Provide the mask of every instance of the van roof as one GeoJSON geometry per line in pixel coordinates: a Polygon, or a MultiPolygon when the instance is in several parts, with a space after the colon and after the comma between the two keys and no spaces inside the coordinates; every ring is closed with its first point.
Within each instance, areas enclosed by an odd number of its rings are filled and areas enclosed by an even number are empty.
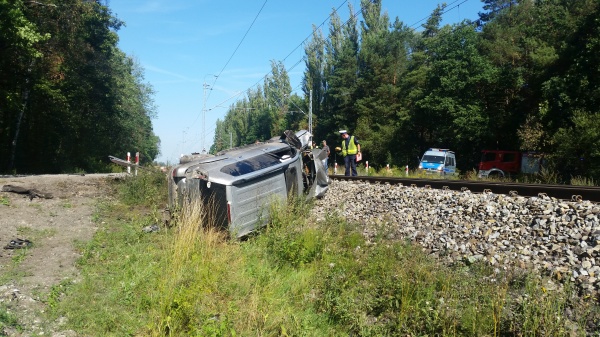
{"type": "Polygon", "coordinates": [[[427,151],[427,152],[431,151],[432,152],[445,152],[449,153],[454,154],[454,151],[450,151],[449,149],[433,148],[429,148],[427,151]]]}

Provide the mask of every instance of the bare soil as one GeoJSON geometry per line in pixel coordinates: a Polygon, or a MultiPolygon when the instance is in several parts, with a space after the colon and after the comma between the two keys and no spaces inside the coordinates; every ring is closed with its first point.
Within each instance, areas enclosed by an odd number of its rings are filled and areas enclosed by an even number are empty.
{"type": "Polygon", "coordinates": [[[54,287],[62,282],[76,282],[80,276],[75,264],[81,253],[76,246],[92,239],[98,224],[94,222],[93,217],[98,201],[110,196],[109,180],[119,178],[120,174],[87,174],[85,175],[45,175],[18,177],[6,176],[0,177],[0,306],[18,320],[18,327],[10,326],[0,329],[0,336],[78,336],[74,331],[64,330],[64,318],[49,322],[44,314],[48,309],[48,298],[54,287]],[[34,193],[26,194],[1,191],[5,185],[34,189],[34,193]],[[32,245],[22,244],[22,248],[9,249],[11,241],[16,239],[29,240],[32,245]]]}

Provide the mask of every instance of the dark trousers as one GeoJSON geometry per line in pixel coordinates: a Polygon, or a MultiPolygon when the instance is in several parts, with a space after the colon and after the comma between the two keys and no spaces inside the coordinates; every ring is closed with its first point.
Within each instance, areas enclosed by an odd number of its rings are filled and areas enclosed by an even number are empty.
{"type": "Polygon", "coordinates": [[[356,155],[347,155],[344,157],[345,167],[345,176],[350,176],[350,172],[352,172],[352,176],[357,176],[356,163],[356,155]]]}

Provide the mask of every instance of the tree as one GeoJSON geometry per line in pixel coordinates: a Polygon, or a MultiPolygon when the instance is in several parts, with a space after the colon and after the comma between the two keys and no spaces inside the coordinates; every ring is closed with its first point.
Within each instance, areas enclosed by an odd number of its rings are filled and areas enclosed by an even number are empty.
{"type": "Polygon", "coordinates": [[[265,78],[264,89],[265,98],[268,103],[269,119],[271,123],[271,129],[267,138],[271,138],[272,136],[281,134],[287,129],[286,120],[286,114],[288,109],[286,99],[289,95],[291,91],[291,87],[288,74],[282,62],[271,61],[271,74],[265,78]]]}
{"type": "Polygon", "coordinates": [[[358,117],[354,109],[354,103],[356,100],[356,85],[358,78],[358,66],[359,34],[357,28],[357,22],[352,5],[349,3],[348,7],[350,13],[350,17],[345,24],[342,24],[339,17],[335,11],[331,14],[330,27],[328,41],[326,45],[326,62],[327,66],[325,76],[327,89],[325,93],[324,100],[325,105],[323,113],[330,116],[330,124],[338,128],[346,128],[351,130],[355,130],[357,125],[358,117]]]}
{"type": "Polygon", "coordinates": [[[483,9],[487,12],[479,12],[479,24],[482,25],[493,20],[495,17],[504,12],[509,11],[513,8],[512,7],[517,5],[519,1],[517,0],[481,0],[484,4],[483,9]]]}
{"type": "MultiPolygon", "coordinates": [[[[328,115],[323,111],[322,104],[326,90],[325,68],[327,68],[325,54],[325,41],[321,31],[316,29],[313,25],[313,35],[312,39],[305,47],[305,62],[306,68],[303,78],[302,89],[306,98],[309,98],[312,91],[312,104],[314,133],[324,135],[333,127],[332,122],[328,115]]],[[[292,130],[299,127],[296,116],[292,112],[290,119],[290,126],[292,130]]],[[[297,102],[296,105],[308,106],[305,102],[297,102]]],[[[296,111],[296,108],[291,109],[296,111]]]]}
{"type": "Polygon", "coordinates": [[[151,118],[155,115],[151,87],[143,82],[143,70],[116,47],[118,39],[116,32],[123,23],[113,17],[108,7],[98,2],[66,0],[61,2],[13,1],[0,1],[0,42],[3,46],[0,71],[9,81],[0,81],[0,103],[6,102],[1,109],[2,123],[1,128],[7,131],[0,134],[4,144],[13,144],[9,147],[0,146],[0,157],[11,158],[9,166],[0,169],[36,173],[71,172],[75,170],[96,171],[108,167],[108,154],[129,151],[142,151],[142,161],[151,161],[158,153],[159,139],[152,132],[151,118]]]}
{"type": "Polygon", "coordinates": [[[597,148],[600,144],[598,132],[600,113],[598,109],[600,102],[600,42],[600,23],[598,19],[600,12],[600,4],[596,1],[587,0],[567,3],[555,2],[549,3],[540,8],[550,26],[556,27],[557,32],[553,34],[551,42],[556,55],[544,68],[545,80],[541,85],[542,104],[545,108],[539,118],[550,140],[546,148],[559,171],[566,180],[569,176],[584,175],[596,180],[600,179],[600,156],[597,148]]]}
{"type": "Polygon", "coordinates": [[[400,83],[408,68],[407,50],[412,32],[397,19],[391,26],[387,14],[380,15],[380,4],[372,3],[363,5],[363,15],[365,19],[361,26],[361,46],[359,54],[359,71],[360,77],[357,84],[357,94],[356,111],[358,115],[358,125],[355,133],[361,136],[364,152],[371,160],[372,165],[397,164],[397,160],[406,163],[407,155],[405,138],[398,136],[402,133],[409,118],[407,113],[401,106],[402,87],[400,83]]]}
{"type": "Polygon", "coordinates": [[[22,1],[16,1],[0,0],[0,132],[0,157],[8,159],[3,161],[4,165],[0,169],[10,171],[14,169],[17,149],[21,136],[22,127],[26,113],[30,108],[30,94],[35,81],[34,70],[36,63],[43,55],[39,48],[39,44],[48,39],[50,35],[40,32],[36,24],[28,19],[26,13],[27,9],[22,1]]]}

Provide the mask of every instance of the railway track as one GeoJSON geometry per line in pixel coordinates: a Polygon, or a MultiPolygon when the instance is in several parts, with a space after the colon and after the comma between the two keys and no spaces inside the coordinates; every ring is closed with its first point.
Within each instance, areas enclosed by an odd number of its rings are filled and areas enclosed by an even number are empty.
{"type": "Polygon", "coordinates": [[[595,202],[600,202],[600,187],[563,185],[527,184],[500,182],[476,181],[437,179],[427,179],[371,176],[364,176],[350,177],[339,175],[329,175],[330,178],[336,180],[355,180],[376,183],[402,184],[405,186],[413,186],[423,188],[443,189],[456,190],[458,191],[467,189],[472,192],[477,193],[490,192],[498,194],[515,195],[530,197],[542,194],[559,199],[575,201],[584,200],[595,202]]]}

